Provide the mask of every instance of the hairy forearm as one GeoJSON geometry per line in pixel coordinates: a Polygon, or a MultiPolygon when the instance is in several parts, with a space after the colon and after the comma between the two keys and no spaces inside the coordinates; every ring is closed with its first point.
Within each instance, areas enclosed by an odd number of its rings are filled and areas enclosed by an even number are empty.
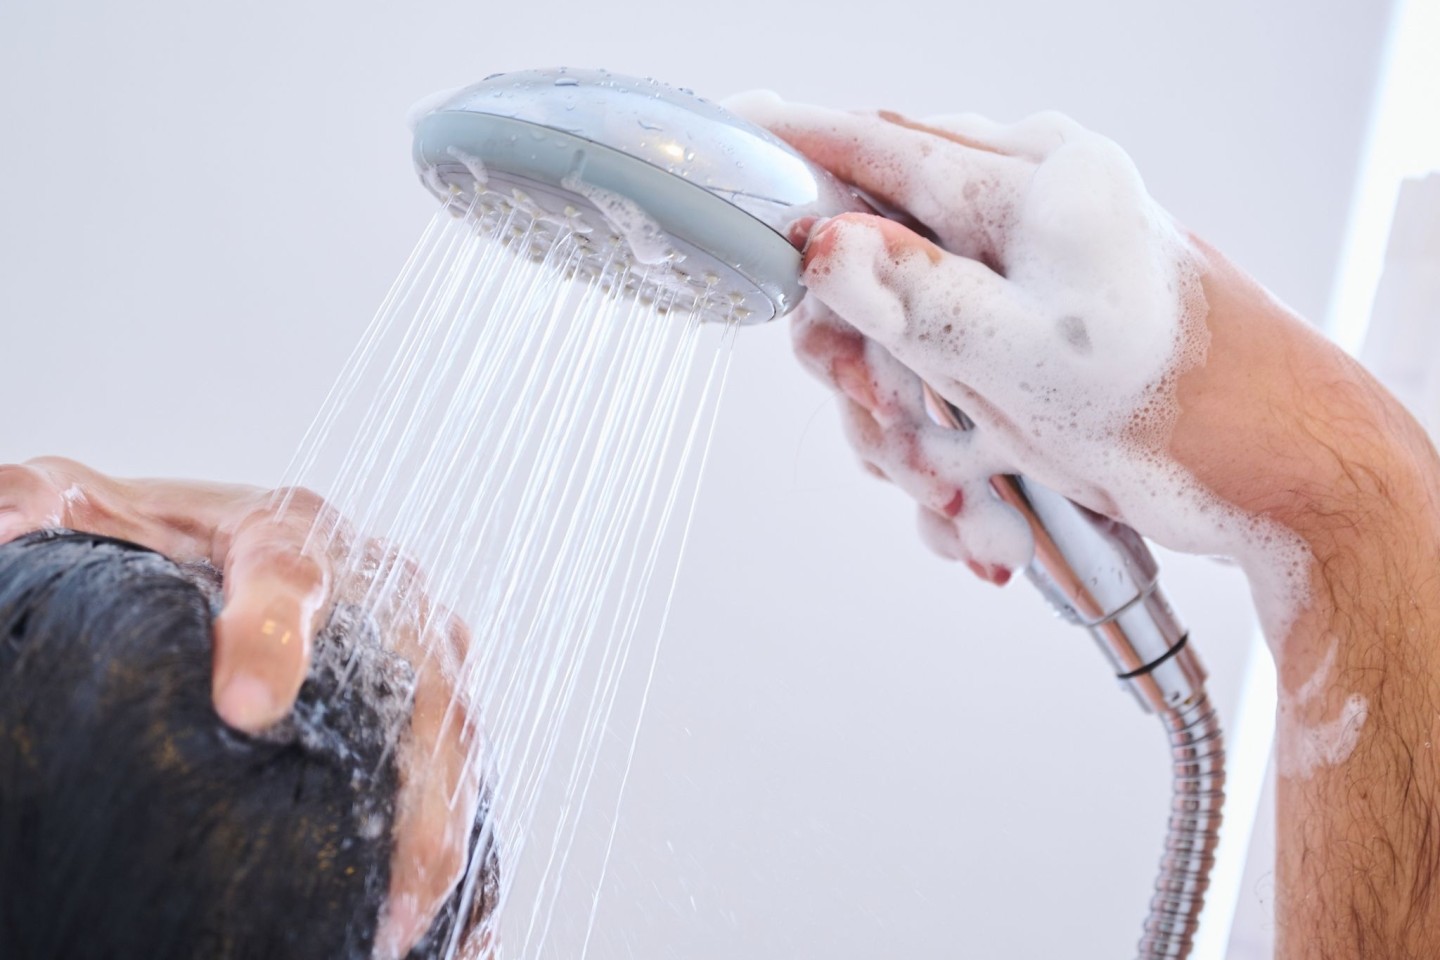
{"type": "Polygon", "coordinates": [[[1277,884],[1277,956],[1286,960],[1371,957],[1428,958],[1440,955],[1440,700],[1440,510],[1436,493],[1440,472],[1433,450],[1410,419],[1366,380],[1329,395],[1310,432],[1324,484],[1297,484],[1294,523],[1314,550],[1311,603],[1276,649],[1279,678],[1277,884]]]}

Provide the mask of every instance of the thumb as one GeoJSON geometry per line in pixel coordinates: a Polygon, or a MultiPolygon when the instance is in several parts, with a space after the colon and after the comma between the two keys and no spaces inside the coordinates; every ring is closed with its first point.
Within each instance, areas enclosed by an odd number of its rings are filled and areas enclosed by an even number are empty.
{"type": "Polygon", "coordinates": [[[312,641],[329,608],[332,576],[323,559],[303,553],[302,544],[291,539],[290,532],[268,523],[250,525],[237,536],[225,563],[225,605],[215,624],[213,695],[216,710],[229,725],[254,734],[280,720],[292,707],[308,669],[312,641]]]}

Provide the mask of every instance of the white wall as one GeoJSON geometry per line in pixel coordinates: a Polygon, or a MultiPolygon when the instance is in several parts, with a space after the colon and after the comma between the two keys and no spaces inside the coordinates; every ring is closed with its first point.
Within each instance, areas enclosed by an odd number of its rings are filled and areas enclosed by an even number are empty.
{"type": "MultiPolygon", "coordinates": [[[[213,3],[0,1],[0,407],[0,461],[59,451],[121,474],[178,474],[272,483],[432,208],[410,172],[404,110],[419,95],[505,69],[571,63],[652,75],[716,96],[755,85],[834,105],[889,106],[915,114],[972,108],[1004,119],[1057,106],[1129,147],[1158,198],[1308,316],[1321,317],[1330,286],[1388,3],[1215,0],[1206,4],[1027,2],[973,4],[898,1],[870,8],[738,0],[718,5],[285,2],[213,3]]],[[[908,503],[853,469],[822,391],[795,369],[781,325],[743,336],[624,814],[594,957],[1118,957],[1132,950],[1158,852],[1168,788],[1162,734],[1113,688],[1087,638],[1054,622],[1025,584],[998,592],[927,556],[914,540],[908,503]]],[[[1235,573],[1193,560],[1167,559],[1170,588],[1229,708],[1251,628],[1245,591],[1235,573]]]]}

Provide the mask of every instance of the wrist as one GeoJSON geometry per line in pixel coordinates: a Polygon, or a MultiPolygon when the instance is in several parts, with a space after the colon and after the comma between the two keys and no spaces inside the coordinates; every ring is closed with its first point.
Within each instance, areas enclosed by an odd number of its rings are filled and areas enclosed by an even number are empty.
{"type": "Polygon", "coordinates": [[[1211,491],[1248,514],[1273,520],[1301,537],[1321,565],[1383,549],[1432,553],[1440,528],[1440,460],[1421,426],[1364,368],[1223,257],[1201,244],[1208,257],[1204,285],[1210,341],[1205,365],[1182,377],[1176,389],[1182,413],[1170,451],[1211,491]]]}

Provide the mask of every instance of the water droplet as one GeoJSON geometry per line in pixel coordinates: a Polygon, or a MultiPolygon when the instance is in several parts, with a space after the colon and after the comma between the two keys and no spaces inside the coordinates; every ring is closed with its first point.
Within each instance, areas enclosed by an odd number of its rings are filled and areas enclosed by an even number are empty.
{"type": "Polygon", "coordinates": [[[562,76],[556,78],[554,81],[554,85],[558,87],[572,87],[580,85],[578,79],[571,77],[562,76]]]}

